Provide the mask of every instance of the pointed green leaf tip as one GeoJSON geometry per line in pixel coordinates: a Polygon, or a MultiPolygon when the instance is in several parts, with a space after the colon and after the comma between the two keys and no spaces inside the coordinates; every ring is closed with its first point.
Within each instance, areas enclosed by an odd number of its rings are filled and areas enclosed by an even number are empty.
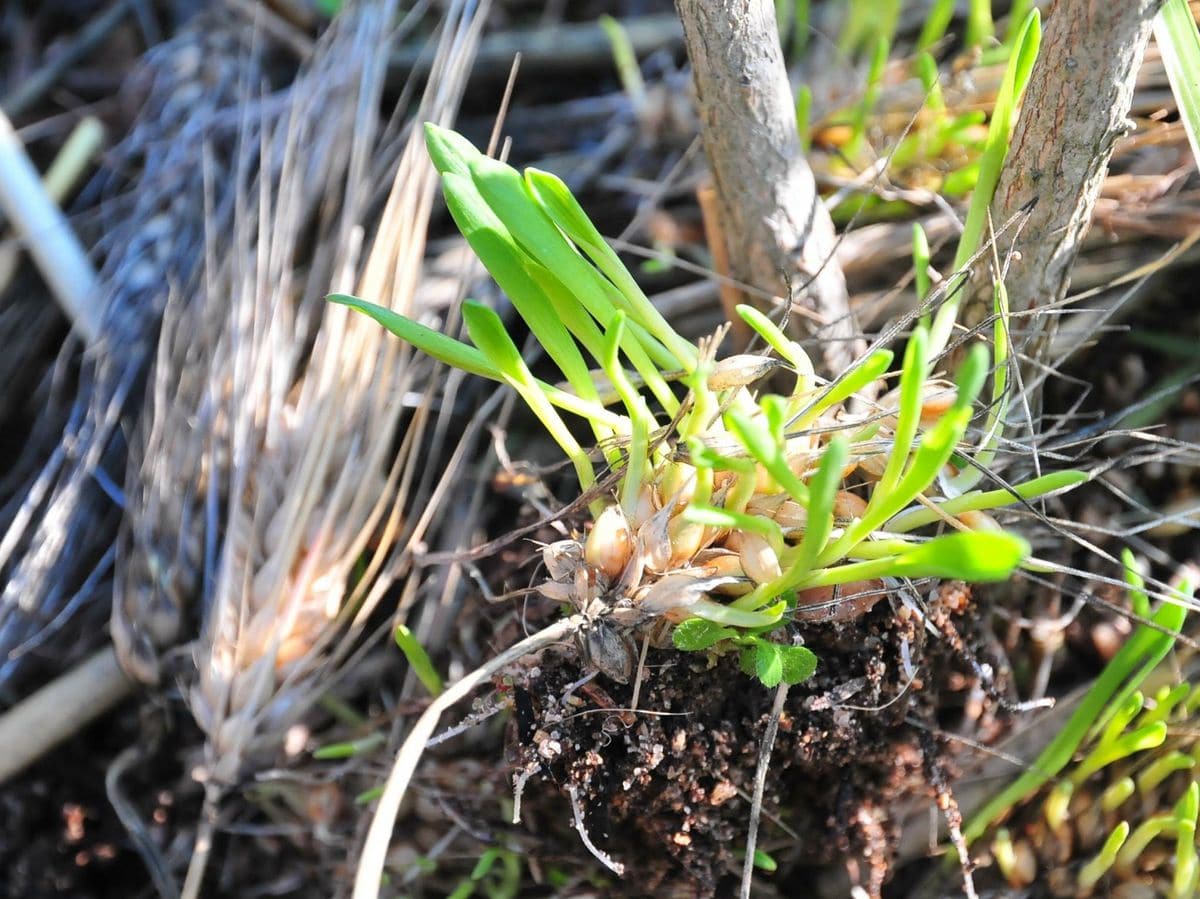
{"type": "Polygon", "coordinates": [[[325,298],[330,302],[350,307],[369,316],[389,331],[435,359],[466,372],[495,380],[502,380],[499,372],[478,349],[418,323],[392,310],[350,295],[332,294],[325,298]]]}
{"type": "Polygon", "coordinates": [[[470,175],[469,167],[472,162],[483,157],[481,153],[465,138],[453,131],[441,127],[428,121],[424,127],[426,147],[435,169],[441,174],[451,173],[467,177],[470,175]]]}
{"type": "Polygon", "coordinates": [[[977,532],[962,532],[939,537],[922,544],[898,557],[893,570],[894,576],[950,578],[978,583],[1006,580],[1030,552],[1030,546],[1023,538],[1004,532],[981,531],[977,532]]]}

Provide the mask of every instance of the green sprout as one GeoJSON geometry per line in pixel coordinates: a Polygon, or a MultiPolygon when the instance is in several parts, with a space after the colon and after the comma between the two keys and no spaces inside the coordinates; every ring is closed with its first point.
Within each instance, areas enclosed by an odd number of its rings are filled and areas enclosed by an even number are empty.
{"type": "MultiPolygon", "coordinates": [[[[1023,775],[992,798],[963,831],[968,842],[978,839],[1002,816],[1039,808],[1039,820],[1019,829],[1027,847],[1069,843],[1097,845],[1103,837],[1099,851],[1074,873],[1081,895],[1087,895],[1110,873],[1119,880],[1134,879],[1148,846],[1160,838],[1175,838],[1174,871],[1162,891],[1180,898],[1193,895],[1200,875],[1195,848],[1195,823],[1200,803],[1200,785],[1193,774],[1200,761],[1194,718],[1200,704],[1200,688],[1187,682],[1165,683],[1148,695],[1141,692],[1148,679],[1176,671],[1163,663],[1182,628],[1192,587],[1185,581],[1153,612],[1140,571],[1128,549],[1121,555],[1133,614],[1151,622],[1139,626],[1104,668],[1074,713],[1023,775]],[[1075,837],[1064,837],[1071,827],[1080,831],[1075,837]]],[[[1045,876],[1028,869],[1020,875],[1012,863],[1015,853],[1012,835],[1019,830],[1011,824],[997,829],[991,847],[1002,874],[1015,886],[1028,886],[1027,877],[1045,876]]],[[[1055,867],[1062,860],[1043,856],[1042,863],[1055,867]]]]}
{"type": "MultiPolygon", "coordinates": [[[[738,654],[743,670],[767,686],[804,681],[816,670],[817,658],[784,627],[794,621],[843,620],[865,612],[899,578],[955,578],[978,582],[1004,580],[1028,558],[1029,546],[1020,536],[990,527],[974,528],[965,516],[1044,496],[1083,481],[1080,472],[1061,472],[1003,490],[952,489],[951,459],[960,457],[991,362],[984,346],[971,347],[943,404],[931,402],[933,355],[929,330],[918,325],[908,341],[893,402],[882,417],[851,416],[844,404],[888,373],[894,355],[877,349],[827,384],[818,379],[807,353],[761,311],[739,306],[738,315],[763,339],[771,355],[715,358],[716,340],[693,343],[679,335],[661,315],[558,177],[532,168],[523,174],[482,154],[453,132],[427,125],[427,143],[452,217],[557,372],[541,378],[524,361],[502,317],[489,306],[469,301],[462,308],[468,343],[361,299],[335,294],[330,300],[361,311],[436,360],[513,388],[573,465],[580,490],[588,494],[592,526],[585,537],[553,543],[542,552],[550,578],[541,591],[587,619],[626,633],[662,620],[674,625],[673,644],[682,651],[738,654]],[[788,391],[760,390],[756,382],[781,368],[790,372],[788,391]],[[954,523],[950,533],[920,533],[928,524],[954,523]],[[589,448],[574,423],[586,425],[597,449],[589,448]]],[[[592,625],[586,639],[593,664],[614,678],[627,677],[630,664],[616,657],[628,642],[592,625]]],[[[985,422],[984,451],[1002,423],[995,411],[985,422]]],[[[411,644],[405,651],[419,676],[425,667],[411,644]]],[[[992,407],[1008,384],[995,376],[992,407]]]]}

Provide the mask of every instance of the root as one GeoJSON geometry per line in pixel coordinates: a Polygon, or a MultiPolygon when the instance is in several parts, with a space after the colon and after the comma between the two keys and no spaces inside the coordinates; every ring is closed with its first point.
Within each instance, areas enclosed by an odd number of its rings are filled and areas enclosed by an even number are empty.
{"type": "Polygon", "coordinates": [[[624,865],[616,861],[610,856],[598,848],[592,841],[585,825],[584,818],[584,809],[579,797],[577,788],[572,784],[568,788],[576,829],[584,845],[593,856],[607,868],[620,877],[624,872],[624,865]]]}

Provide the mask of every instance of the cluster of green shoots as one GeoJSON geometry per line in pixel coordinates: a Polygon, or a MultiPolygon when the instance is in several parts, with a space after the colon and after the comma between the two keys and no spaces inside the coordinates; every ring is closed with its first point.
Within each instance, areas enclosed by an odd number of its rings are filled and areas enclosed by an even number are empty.
{"type": "Polygon", "coordinates": [[[966,828],[964,836],[973,842],[1003,815],[1037,814],[1033,821],[996,829],[990,848],[999,870],[1012,885],[1020,887],[1051,877],[1058,882],[1056,894],[1090,895],[1107,875],[1118,883],[1136,880],[1156,883],[1156,893],[1180,897],[1194,896],[1200,883],[1200,864],[1195,841],[1200,801],[1200,785],[1193,773],[1200,765],[1200,734],[1195,727],[1200,707],[1200,686],[1178,678],[1175,666],[1163,665],[1185,620],[1192,587],[1185,582],[1153,611],[1132,554],[1125,552],[1124,561],[1132,612],[1143,621],[1105,668],[1068,721],[1025,774],[995,797],[966,828]],[[1147,852],[1155,842],[1171,841],[1173,852],[1147,852]],[[1160,682],[1147,697],[1140,688],[1156,679],[1160,682]],[[1063,866],[1064,856],[1075,861],[1063,866]]]}
{"type": "MultiPolygon", "coordinates": [[[[900,115],[880,113],[878,106],[897,21],[894,16],[880,15],[876,4],[852,3],[838,44],[846,54],[865,49],[869,61],[862,95],[852,107],[829,114],[816,128],[811,122],[812,92],[803,86],[796,97],[798,128],[806,150],[819,130],[823,144],[838,146],[838,157],[855,170],[873,161],[868,149],[868,133],[876,124],[893,139],[887,151],[887,177],[896,185],[933,191],[946,200],[973,194],[976,222],[968,222],[968,229],[985,227],[983,214],[991,197],[1007,151],[1012,126],[1040,47],[1041,30],[1040,13],[1026,2],[1013,4],[1003,40],[995,39],[989,3],[972,3],[964,40],[967,49],[988,45],[978,59],[980,65],[1007,64],[990,113],[975,107],[955,112],[947,102],[937,61],[931,51],[943,40],[955,4],[940,1],[931,9],[907,67],[923,88],[924,101],[920,109],[900,115]]],[[[864,215],[876,218],[911,215],[914,209],[906,200],[886,200],[874,195],[848,195],[833,210],[837,221],[864,215]]]]}
{"type": "MultiPolygon", "coordinates": [[[[934,378],[933,360],[946,343],[942,321],[916,326],[907,343],[897,385],[866,414],[850,414],[844,404],[890,373],[893,353],[878,348],[830,383],[818,378],[805,351],[762,312],[743,306],[737,312],[773,353],[715,358],[717,339],[694,343],[681,337],[654,307],[560,179],[542,170],[520,172],[482,154],[457,134],[428,125],[427,142],[452,217],[559,374],[547,381],[534,374],[499,315],[486,305],[467,300],[461,310],[469,342],[461,341],[372,303],[344,295],[330,298],[364,312],[425,353],[453,367],[506,385],[516,391],[571,462],[593,523],[585,538],[552,544],[543,552],[550,578],[541,591],[596,623],[591,649],[609,656],[631,630],[666,620],[679,650],[740,651],[743,667],[768,686],[810,677],[817,661],[808,649],[779,641],[783,624],[846,618],[863,613],[902,578],[953,578],[976,582],[1004,580],[1029,557],[1026,541],[997,527],[987,510],[1037,498],[1085,480],[1080,472],[1058,472],[1004,490],[977,488],[1003,425],[1007,333],[997,315],[997,366],[984,436],[974,448],[963,444],[990,369],[986,347],[971,346],[952,383],[934,378]],[[785,370],[791,389],[777,394],[755,386],[785,370]],[[916,533],[933,523],[949,530],[931,537],[916,533]]],[[[625,663],[599,657],[595,666],[619,679],[625,663]]]]}

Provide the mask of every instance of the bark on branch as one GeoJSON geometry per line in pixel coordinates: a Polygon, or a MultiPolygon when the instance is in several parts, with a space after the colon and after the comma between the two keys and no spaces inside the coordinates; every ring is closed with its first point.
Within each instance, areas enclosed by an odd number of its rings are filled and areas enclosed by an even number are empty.
{"type": "Polygon", "coordinates": [[[792,96],[778,36],[772,0],[676,0],[694,77],[703,140],[716,186],[734,277],[776,297],[792,297],[809,315],[790,316],[802,336],[821,338],[818,358],[829,374],[838,375],[856,357],[856,329],[849,310],[845,278],[832,254],[836,238],[833,224],[818,195],[813,177],[801,151],[792,96]]]}
{"type": "MultiPolygon", "coordinates": [[[[1013,313],[1047,309],[1067,296],[1071,269],[1092,215],[1115,142],[1129,130],[1127,118],[1140,65],[1161,0],[1059,0],[1052,9],[991,209],[994,223],[1005,222],[1034,197],[1038,201],[1016,242],[1021,258],[1014,261],[1005,280],[1013,313]]],[[[1043,359],[1060,317],[1050,314],[1014,318],[1014,343],[1036,363],[1043,359]]],[[[974,305],[968,319],[972,324],[991,311],[990,290],[985,302],[974,305]]]]}

